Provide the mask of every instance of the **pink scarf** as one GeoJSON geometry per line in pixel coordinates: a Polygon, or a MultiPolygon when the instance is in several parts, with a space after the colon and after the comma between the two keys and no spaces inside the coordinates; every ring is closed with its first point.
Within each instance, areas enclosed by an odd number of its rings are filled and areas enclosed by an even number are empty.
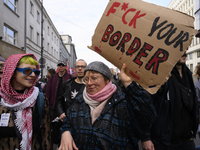
{"type": "Polygon", "coordinates": [[[88,97],[95,101],[99,101],[99,102],[103,101],[112,95],[116,90],[116,86],[110,81],[102,90],[95,94],[91,95],[87,93],[88,97]]]}
{"type": "MultiPolygon", "coordinates": [[[[14,120],[14,122],[16,126],[22,135],[22,139],[20,142],[20,149],[25,150],[29,150],[31,149],[32,137],[32,113],[31,108],[35,105],[37,97],[39,91],[37,87],[36,89],[34,86],[36,84],[37,78],[34,82],[32,87],[25,90],[23,94],[19,93],[16,92],[11,85],[11,80],[19,61],[22,57],[27,56],[27,55],[32,57],[36,60],[37,60],[35,56],[32,54],[14,54],[16,55],[11,55],[6,61],[4,65],[3,72],[2,80],[1,81],[0,94],[2,98],[1,103],[2,106],[8,108],[12,109],[16,111],[16,120],[14,120]]],[[[39,65],[38,64],[37,69],[39,69],[39,65]]]]}
{"type": "Polygon", "coordinates": [[[91,110],[91,120],[93,125],[94,122],[98,117],[102,111],[106,103],[112,95],[116,90],[117,89],[115,85],[110,82],[102,89],[102,90],[97,93],[93,95],[91,95],[86,92],[86,87],[83,92],[83,96],[85,103],[87,103],[89,106],[91,110]]]}

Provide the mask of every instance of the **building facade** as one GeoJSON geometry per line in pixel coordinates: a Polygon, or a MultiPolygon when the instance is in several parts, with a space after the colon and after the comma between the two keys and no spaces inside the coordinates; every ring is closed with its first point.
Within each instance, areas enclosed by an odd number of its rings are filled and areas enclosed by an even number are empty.
{"type": "MultiPolygon", "coordinates": [[[[24,54],[24,40],[25,42],[24,33],[24,7],[25,7],[24,3],[19,4],[18,1],[15,1],[15,3],[11,3],[9,0],[5,0],[0,2],[0,39],[4,42],[8,43],[6,46],[9,48],[14,47],[16,51],[21,53],[22,52],[17,50],[21,49],[24,54]]],[[[3,49],[1,49],[0,54],[7,59],[8,56],[4,54],[3,53],[3,49]]],[[[5,48],[4,50],[7,48],[3,47],[5,48]]]]}
{"type": "Polygon", "coordinates": [[[69,59],[68,59],[70,67],[69,65],[70,69],[71,67],[74,68],[76,63],[77,56],[76,55],[75,46],[72,42],[72,37],[69,35],[61,35],[61,37],[63,40],[63,42],[68,51],[70,55],[69,59]]]}
{"type": "MultiPolygon", "coordinates": [[[[69,62],[71,56],[70,53],[64,44],[62,37],[60,35],[60,54],[59,52],[60,58],[61,60],[65,60],[67,62],[68,61],[69,62]]],[[[71,64],[70,62],[69,64],[71,64]]]]}
{"type": "MultiPolygon", "coordinates": [[[[168,6],[168,8],[180,11],[189,15],[195,17],[195,21],[194,23],[195,29],[199,30],[199,19],[196,14],[197,14],[197,12],[200,13],[200,12],[198,12],[199,8],[200,7],[196,5],[199,3],[199,0],[172,0],[168,6]]],[[[200,38],[194,36],[191,44],[188,49],[187,54],[187,58],[186,64],[188,67],[193,72],[197,64],[200,64],[200,38]]]]}
{"type": "MultiPolygon", "coordinates": [[[[43,77],[47,74],[48,69],[51,68],[57,69],[57,63],[59,59],[72,60],[74,61],[72,65],[77,61],[70,58],[73,54],[72,53],[76,54],[75,50],[70,54],[66,47],[62,45],[64,45],[60,35],[57,30],[46,11],[42,6],[41,0],[27,0],[23,1],[15,0],[5,0],[2,2],[0,2],[0,38],[3,42],[7,43],[8,48],[13,48],[15,46],[14,53],[33,53],[39,61],[41,58],[41,51],[43,51],[43,65],[41,66],[43,69],[43,77]]],[[[7,58],[8,57],[5,53],[5,45],[4,49],[0,49],[0,53],[3,57],[7,58]]]]}
{"type": "Polygon", "coordinates": [[[41,33],[42,27],[41,29],[42,21],[42,12],[41,5],[42,7],[40,0],[27,0],[26,15],[27,15],[26,24],[26,53],[33,53],[39,61],[41,57],[41,44],[43,44],[43,57],[45,60],[43,64],[44,66],[43,71],[43,75],[46,75],[49,68],[53,68],[56,69],[57,67],[57,63],[60,58],[59,57],[59,44],[60,36],[58,32],[53,23],[44,8],[43,10],[43,32],[42,32],[41,33]],[[41,41],[42,36],[40,35],[43,33],[43,39],[41,41]]]}

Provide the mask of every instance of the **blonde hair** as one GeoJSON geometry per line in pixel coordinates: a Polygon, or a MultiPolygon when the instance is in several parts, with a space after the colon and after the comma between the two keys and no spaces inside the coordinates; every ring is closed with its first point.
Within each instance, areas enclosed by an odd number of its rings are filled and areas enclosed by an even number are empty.
{"type": "Polygon", "coordinates": [[[38,64],[38,63],[33,57],[29,56],[25,56],[21,58],[18,64],[18,66],[23,63],[28,64],[34,65],[37,66],[38,64]]]}

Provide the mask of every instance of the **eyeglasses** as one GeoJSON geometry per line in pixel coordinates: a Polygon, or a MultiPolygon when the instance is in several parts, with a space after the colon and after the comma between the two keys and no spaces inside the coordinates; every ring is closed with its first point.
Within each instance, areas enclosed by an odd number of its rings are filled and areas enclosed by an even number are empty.
{"type": "Polygon", "coordinates": [[[83,83],[84,81],[86,85],[89,81],[89,79],[91,83],[95,83],[99,80],[97,79],[103,76],[92,76],[91,78],[85,77],[87,78],[83,78],[83,83]]]}
{"type": "Polygon", "coordinates": [[[31,68],[16,68],[17,71],[22,72],[23,72],[23,74],[27,75],[31,75],[32,73],[33,71],[35,75],[35,76],[39,76],[40,74],[40,70],[36,69],[32,70],[31,68]]]}
{"type": "Polygon", "coordinates": [[[65,66],[67,65],[61,64],[56,65],[59,66],[65,66]]]}
{"type": "Polygon", "coordinates": [[[75,68],[82,68],[82,69],[86,67],[87,66],[75,66],[75,68]]]}

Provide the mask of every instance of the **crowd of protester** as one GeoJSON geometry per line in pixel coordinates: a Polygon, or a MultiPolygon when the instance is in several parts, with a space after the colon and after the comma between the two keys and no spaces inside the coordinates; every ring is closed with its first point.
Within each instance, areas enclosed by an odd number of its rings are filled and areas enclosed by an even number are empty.
{"type": "Polygon", "coordinates": [[[194,144],[194,139],[197,133],[200,137],[199,116],[200,90],[200,65],[196,66],[195,74],[198,80],[194,83],[192,73],[185,64],[186,60],[186,51],[171,71],[171,76],[154,95],[149,93],[129,77],[125,72],[126,68],[125,63],[120,70],[115,71],[102,62],[98,61],[91,62],[87,65],[86,61],[82,59],[77,60],[74,68],[75,76],[70,74],[67,70],[67,64],[65,60],[58,60],[56,69],[50,68],[45,78],[40,76],[40,71],[37,59],[33,54],[18,54],[12,55],[6,60],[0,56],[0,77],[1,81],[0,94],[0,149],[18,150],[71,150],[75,149],[96,150],[115,150],[119,149],[134,150],[139,150],[138,143],[141,139],[141,145],[143,150],[199,150],[200,146],[194,144]]]}

